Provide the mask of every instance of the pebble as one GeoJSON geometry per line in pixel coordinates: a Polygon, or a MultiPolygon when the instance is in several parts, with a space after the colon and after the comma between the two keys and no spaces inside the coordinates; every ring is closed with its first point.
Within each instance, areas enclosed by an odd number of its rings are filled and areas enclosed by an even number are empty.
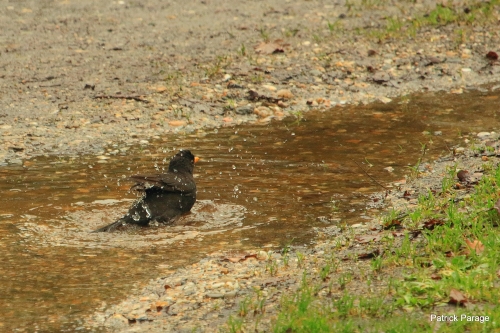
{"type": "Polygon", "coordinates": [[[277,90],[277,94],[278,98],[281,98],[285,100],[292,99],[294,96],[292,92],[290,90],[286,89],[282,89],[278,91],[277,90]]]}
{"type": "Polygon", "coordinates": [[[248,115],[253,113],[254,111],[254,107],[251,105],[247,105],[245,106],[237,107],[235,111],[236,114],[243,115],[248,115]]]}
{"type": "Polygon", "coordinates": [[[480,139],[486,139],[490,137],[492,133],[493,133],[495,132],[489,133],[491,132],[478,132],[476,136],[480,139]]]}
{"type": "Polygon", "coordinates": [[[253,111],[253,113],[257,115],[260,118],[265,118],[270,116],[273,115],[273,111],[269,108],[264,106],[257,106],[253,111]]]}

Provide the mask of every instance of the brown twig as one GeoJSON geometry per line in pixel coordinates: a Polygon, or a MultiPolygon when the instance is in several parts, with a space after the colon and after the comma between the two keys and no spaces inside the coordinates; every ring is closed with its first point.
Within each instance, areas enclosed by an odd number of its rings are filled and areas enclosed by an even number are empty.
{"type": "Polygon", "coordinates": [[[139,96],[113,95],[99,95],[92,97],[95,99],[121,99],[134,100],[139,102],[148,103],[149,103],[149,101],[139,96]]]}

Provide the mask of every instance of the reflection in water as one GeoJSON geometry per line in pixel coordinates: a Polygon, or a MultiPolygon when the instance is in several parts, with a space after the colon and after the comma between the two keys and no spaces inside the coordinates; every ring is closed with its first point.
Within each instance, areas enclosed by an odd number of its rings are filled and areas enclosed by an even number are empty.
{"type": "Polygon", "coordinates": [[[498,128],[496,95],[483,96],[475,92],[471,95],[416,96],[406,102],[360,107],[336,108],[326,113],[310,113],[302,120],[291,119],[275,124],[202,131],[186,136],[168,137],[143,147],[112,146],[100,156],[40,157],[25,161],[24,167],[5,167],[0,171],[2,200],[0,204],[0,245],[4,260],[0,269],[0,293],[2,300],[0,328],[9,332],[12,328],[74,331],[78,321],[105,302],[116,302],[149,279],[168,274],[169,270],[201,258],[206,253],[226,249],[279,246],[286,243],[304,244],[313,240],[312,228],[339,222],[360,223],[374,213],[366,209],[367,195],[380,189],[355,165],[360,164],[380,183],[385,184],[403,178],[409,164],[415,164],[422,155],[423,144],[427,148],[424,160],[449,150],[461,133],[498,128]],[[154,166],[159,171],[167,167],[169,158],[178,148],[189,148],[203,159],[195,168],[199,199],[191,214],[182,218],[180,225],[172,227],[132,228],[112,234],[88,234],[91,230],[111,222],[127,210],[135,195],[127,192],[131,184],[126,179],[128,175],[152,172],[154,166]],[[387,166],[394,168],[393,174],[386,171],[387,166]]]}

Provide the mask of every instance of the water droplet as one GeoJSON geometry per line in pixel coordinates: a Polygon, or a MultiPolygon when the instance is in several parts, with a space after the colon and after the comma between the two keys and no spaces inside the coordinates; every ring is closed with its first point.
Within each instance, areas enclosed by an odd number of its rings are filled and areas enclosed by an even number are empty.
{"type": "Polygon", "coordinates": [[[139,216],[138,212],[136,212],[132,215],[132,219],[137,222],[138,221],[140,220],[140,214],[139,216]]]}
{"type": "Polygon", "coordinates": [[[257,197],[253,197],[253,201],[257,202],[258,201],[257,197]]]}
{"type": "Polygon", "coordinates": [[[152,214],[150,209],[148,205],[144,203],[142,203],[142,207],[146,212],[146,216],[147,218],[151,218],[152,214]]]}
{"type": "Polygon", "coordinates": [[[234,165],[232,165],[232,169],[235,170],[236,168],[236,166],[234,165]]]}

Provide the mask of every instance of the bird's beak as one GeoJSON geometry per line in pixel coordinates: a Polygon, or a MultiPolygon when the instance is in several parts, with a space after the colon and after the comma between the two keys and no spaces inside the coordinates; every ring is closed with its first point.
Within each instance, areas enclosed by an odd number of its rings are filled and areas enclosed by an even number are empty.
{"type": "Polygon", "coordinates": [[[200,159],[200,158],[196,156],[194,159],[194,163],[196,164],[200,159]]]}

